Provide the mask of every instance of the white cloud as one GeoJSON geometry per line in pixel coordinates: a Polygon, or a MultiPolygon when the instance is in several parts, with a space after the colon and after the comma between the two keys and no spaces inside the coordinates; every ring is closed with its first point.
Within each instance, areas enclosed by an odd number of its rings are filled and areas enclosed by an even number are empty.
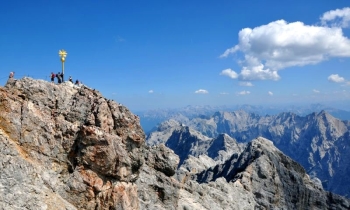
{"type": "Polygon", "coordinates": [[[268,92],[268,93],[271,97],[273,94],[273,92],[269,91],[268,92]]]}
{"type": "Polygon", "coordinates": [[[228,49],[221,55],[220,54],[220,58],[225,58],[229,56],[227,55],[234,53],[239,50],[239,46],[237,45],[233,47],[228,49]]]}
{"type": "MultiPolygon", "coordinates": [[[[344,36],[342,28],[338,27],[319,26],[315,25],[306,25],[301,22],[294,22],[288,23],[284,20],[278,20],[265,25],[260,26],[253,28],[244,28],[239,33],[239,43],[235,46],[225,51],[220,57],[226,57],[230,54],[239,51],[244,54],[244,60],[241,61],[242,67],[241,71],[238,75],[239,79],[244,80],[279,80],[278,71],[293,66],[302,66],[312,64],[316,64],[332,57],[350,57],[350,39],[344,36]]],[[[348,10],[346,9],[342,16],[344,20],[348,10]]],[[[324,19],[332,19],[325,15],[324,19]]]]}
{"type": "Polygon", "coordinates": [[[280,78],[280,77],[277,73],[277,71],[272,71],[269,69],[264,69],[264,65],[263,64],[259,64],[261,65],[250,67],[252,68],[247,67],[243,67],[243,68],[241,71],[240,76],[242,80],[279,80],[280,78]]]}
{"type": "Polygon", "coordinates": [[[221,95],[228,95],[230,93],[223,92],[221,93],[219,94],[221,95]]]}
{"type": "Polygon", "coordinates": [[[239,85],[241,86],[245,86],[250,87],[254,85],[250,82],[240,82],[239,85]]]}
{"type": "Polygon", "coordinates": [[[237,93],[239,95],[246,95],[250,94],[250,91],[242,91],[237,93]]]}
{"type": "Polygon", "coordinates": [[[154,91],[153,90],[149,90],[148,93],[154,93],[154,91]]]}
{"type": "Polygon", "coordinates": [[[209,92],[208,91],[203,89],[200,89],[194,92],[197,94],[208,94],[209,92]]]}
{"type": "Polygon", "coordinates": [[[222,75],[227,76],[233,79],[236,79],[238,76],[238,74],[234,71],[231,69],[224,69],[226,70],[221,70],[223,71],[219,74],[222,75]]]}
{"type": "Polygon", "coordinates": [[[329,76],[328,79],[330,82],[339,83],[345,82],[345,80],[342,76],[341,78],[338,74],[333,74],[329,76]]]}
{"type": "Polygon", "coordinates": [[[322,24],[326,25],[327,23],[332,25],[333,26],[345,28],[349,27],[350,19],[350,9],[349,7],[345,7],[347,8],[332,10],[327,12],[323,14],[324,15],[320,18],[322,23],[322,24]]]}
{"type": "Polygon", "coordinates": [[[313,92],[316,93],[320,93],[320,91],[315,89],[313,89],[313,92]]]}

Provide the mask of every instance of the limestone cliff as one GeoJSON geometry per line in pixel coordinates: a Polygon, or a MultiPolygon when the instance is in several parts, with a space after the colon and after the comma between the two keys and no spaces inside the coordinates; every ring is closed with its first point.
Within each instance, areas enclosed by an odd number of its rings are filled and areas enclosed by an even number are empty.
{"type": "MultiPolygon", "coordinates": [[[[112,100],[105,99],[100,92],[86,87],[77,87],[69,83],[55,84],[40,80],[24,78],[19,80],[10,79],[4,87],[0,87],[0,209],[128,209],[132,210],[139,209],[265,209],[270,196],[264,196],[245,186],[221,177],[209,182],[198,183],[189,176],[185,176],[178,182],[174,177],[179,162],[179,158],[174,152],[163,145],[148,147],[145,143],[145,136],[137,116],[133,114],[125,107],[112,100]]],[[[307,203],[303,206],[318,209],[336,208],[341,209],[349,209],[349,201],[339,196],[328,194],[310,184],[310,190],[301,196],[297,193],[281,191],[278,198],[285,203],[293,202],[289,197],[309,199],[319,195],[328,195],[321,198],[327,199],[316,207],[313,203],[307,203]],[[285,193],[294,193],[288,197],[285,193]]],[[[289,182],[290,177],[280,176],[280,183],[293,187],[297,184],[314,183],[302,172],[303,182],[289,182]]],[[[256,165],[268,166],[264,161],[272,161],[268,159],[261,159],[256,165]]],[[[256,161],[253,155],[247,155],[247,163],[256,161]]],[[[263,183],[268,186],[272,186],[273,179],[266,179],[263,183]]],[[[257,141],[256,145],[265,148],[266,141],[257,141]]],[[[239,168],[240,173],[250,168],[239,168]]],[[[232,163],[232,167],[238,164],[232,163]]],[[[293,160],[285,159],[289,162],[293,160]]]]}

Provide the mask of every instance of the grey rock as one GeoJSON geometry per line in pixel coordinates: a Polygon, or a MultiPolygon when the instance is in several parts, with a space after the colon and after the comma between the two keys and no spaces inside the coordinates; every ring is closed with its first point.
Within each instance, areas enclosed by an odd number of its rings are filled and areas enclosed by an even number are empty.
{"type": "Polygon", "coordinates": [[[252,193],[259,208],[266,209],[333,209],[338,208],[345,209],[350,208],[350,202],[346,201],[338,203],[333,202],[341,197],[339,196],[335,199],[331,193],[325,192],[319,184],[311,180],[302,166],[285,155],[276,148],[271,141],[260,137],[250,142],[246,148],[237,159],[227,161],[222,167],[217,166],[201,173],[196,177],[199,182],[209,182],[219,178],[224,177],[227,182],[243,186],[243,188],[252,193]],[[214,176],[208,176],[209,173],[214,173],[214,176]]]}
{"type": "MultiPolygon", "coordinates": [[[[164,145],[150,146],[145,145],[145,136],[138,117],[130,112],[126,107],[105,98],[97,91],[84,86],[77,87],[67,83],[56,85],[45,81],[24,78],[19,80],[9,80],[5,87],[0,87],[0,209],[121,209],[131,210],[140,209],[262,209],[268,206],[275,208],[300,205],[291,203],[294,197],[306,198],[301,206],[310,209],[349,209],[349,201],[342,197],[323,191],[319,186],[309,179],[300,165],[296,165],[265,140],[259,141],[244,152],[238,154],[239,146],[230,147],[236,142],[223,135],[216,144],[228,153],[218,153],[209,149],[214,140],[200,135],[184,127],[173,132],[188,134],[196,139],[186,153],[195,155],[197,159],[203,163],[197,172],[189,168],[180,181],[176,180],[179,157],[164,145]],[[217,176],[223,170],[212,171],[211,180],[200,183],[191,178],[199,171],[209,172],[215,158],[221,162],[227,156],[228,160],[219,166],[227,171],[221,177],[217,176]],[[282,161],[283,167],[292,171],[278,170],[271,165],[277,161],[282,161]],[[276,189],[288,189],[294,189],[271,198],[276,189]],[[286,172],[286,176],[271,174],[272,172],[286,172]],[[258,188],[264,190],[259,194],[255,193],[258,188]],[[235,154],[228,157],[229,150],[235,154]],[[210,153],[214,159],[205,155],[210,153]],[[270,188],[276,185],[280,188],[270,188]],[[301,189],[298,193],[295,189],[301,189]],[[271,176],[275,179],[266,178],[271,176]],[[322,197],[323,201],[318,202],[322,197]]],[[[191,161],[187,161],[189,167],[191,161]]]]}
{"type": "Polygon", "coordinates": [[[85,87],[76,87],[68,83],[63,83],[59,85],[29,78],[13,81],[9,81],[4,88],[0,88],[0,135],[2,144],[0,148],[3,152],[0,186],[3,186],[5,194],[0,200],[0,208],[13,209],[103,209],[111,207],[118,209],[120,205],[125,209],[132,209],[139,208],[136,186],[131,183],[137,179],[139,169],[143,162],[143,157],[139,150],[144,143],[145,136],[139,123],[139,119],[126,108],[106,99],[98,92],[85,87]],[[11,180],[17,188],[7,184],[7,180],[11,180]],[[117,199],[119,192],[123,192],[125,196],[117,199]]]}
{"type": "MultiPolygon", "coordinates": [[[[291,113],[281,113],[277,115],[269,116],[261,116],[257,114],[241,111],[230,112],[217,112],[211,116],[194,118],[186,122],[187,127],[211,138],[215,138],[223,133],[227,134],[242,144],[260,136],[264,137],[273,141],[277,148],[304,166],[310,175],[321,180],[323,187],[327,190],[338,193],[345,196],[350,196],[350,182],[349,177],[350,169],[349,165],[350,143],[350,125],[349,121],[343,121],[336,118],[324,111],[317,113],[313,113],[305,116],[301,116],[291,113]]],[[[162,143],[168,140],[161,139],[162,143]]]]}
{"type": "Polygon", "coordinates": [[[232,155],[232,154],[241,152],[244,146],[244,143],[239,144],[232,138],[226,134],[221,134],[214,138],[210,138],[204,135],[200,132],[174,120],[168,120],[170,121],[163,122],[157,130],[149,135],[146,142],[150,145],[164,144],[175,152],[180,158],[180,163],[179,168],[183,163],[190,156],[197,157],[197,158],[201,155],[206,155],[214,160],[218,163],[222,163],[232,155]]]}
{"type": "Polygon", "coordinates": [[[145,161],[147,161],[147,164],[151,166],[155,169],[163,173],[168,176],[172,176],[175,174],[177,167],[179,163],[179,158],[173,151],[166,147],[162,144],[158,145],[160,146],[154,147],[150,147],[146,153],[145,151],[145,161]]]}

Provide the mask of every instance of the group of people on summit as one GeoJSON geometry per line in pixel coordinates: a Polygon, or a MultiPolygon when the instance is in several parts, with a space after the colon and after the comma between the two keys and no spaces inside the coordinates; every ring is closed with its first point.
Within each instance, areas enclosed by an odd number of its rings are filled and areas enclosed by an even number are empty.
{"type": "MultiPolygon", "coordinates": [[[[54,83],[55,82],[55,78],[57,78],[58,82],[59,85],[60,83],[64,82],[64,74],[59,72],[56,74],[52,72],[51,73],[51,77],[50,75],[51,81],[52,82],[54,83]]],[[[75,85],[79,85],[82,83],[78,80],[76,80],[75,83],[75,85]]],[[[69,76],[69,82],[73,83],[73,80],[71,76],[69,76]]]]}
{"type": "MultiPolygon", "coordinates": [[[[58,82],[58,84],[59,84],[63,82],[64,82],[64,74],[59,72],[56,74],[52,72],[51,71],[50,79],[51,77],[51,82],[53,83],[55,82],[55,78],[57,78],[58,82]]],[[[76,80],[74,84],[79,86],[83,83],[80,82],[82,81],[76,80]]],[[[14,78],[14,76],[15,72],[10,72],[9,77],[10,78],[14,78]]],[[[73,83],[73,80],[71,76],[69,76],[69,82],[73,83]]]]}

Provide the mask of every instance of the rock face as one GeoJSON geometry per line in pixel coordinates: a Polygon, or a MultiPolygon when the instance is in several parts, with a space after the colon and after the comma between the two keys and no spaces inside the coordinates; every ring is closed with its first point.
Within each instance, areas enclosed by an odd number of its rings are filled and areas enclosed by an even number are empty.
{"type": "MultiPolygon", "coordinates": [[[[230,184],[242,187],[254,195],[256,203],[264,209],[333,209],[337,208],[339,197],[334,197],[329,193],[323,192],[322,186],[310,180],[310,179],[301,165],[287,157],[276,148],[271,141],[263,138],[259,138],[249,143],[244,152],[238,158],[234,158],[223,164],[210,169],[199,174],[197,178],[198,182],[209,182],[221,177],[224,177],[230,184]]],[[[341,208],[348,208],[350,207],[348,202],[340,203],[341,208]]]]}
{"type": "MultiPolygon", "coordinates": [[[[2,172],[1,186],[7,196],[1,199],[3,205],[10,204],[12,199],[17,197],[21,198],[25,192],[37,191],[37,195],[45,199],[38,198],[48,209],[65,208],[50,204],[53,200],[46,196],[53,196],[58,200],[65,201],[67,208],[92,209],[97,208],[101,209],[118,206],[128,209],[139,209],[137,186],[133,183],[137,178],[137,172],[142,165],[143,157],[138,151],[140,147],[144,142],[144,134],[137,118],[124,107],[113,101],[107,100],[97,91],[89,89],[85,87],[77,88],[70,83],[64,83],[60,85],[25,78],[17,81],[11,79],[4,88],[0,89],[0,111],[1,143],[5,144],[1,148],[7,151],[1,152],[2,172]],[[13,182],[13,186],[5,181],[13,182]]],[[[30,203],[23,199],[23,206],[17,205],[24,208],[30,203]]],[[[37,207],[30,205],[29,209],[37,207]]]]}
{"type": "Polygon", "coordinates": [[[210,138],[195,130],[178,122],[173,120],[169,120],[162,123],[158,127],[157,131],[153,132],[148,136],[147,140],[147,144],[152,146],[160,144],[164,144],[175,152],[179,156],[180,160],[180,165],[190,156],[197,157],[197,158],[201,155],[205,155],[211,158],[219,163],[223,162],[231,156],[232,154],[241,152],[244,144],[238,144],[235,139],[232,138],[226,134],[221,134],[214,138],[210,138]]]}
{"type": "MultiPolygon", "coordinates": [[[[184,174],[179,182],[175,177],[180,159],[173,151],[163,145],[149,146],[145,144],[145,137],[138,118],[125,107],[102,96],[98,91],[85,87],[76,87],[69,82],[58,85],[44,81],[25,78],[20,80],[9,79],[5,87],[0,87],[0,209],[114,209],[231,209],[263,209],[270,205],[274,208],[292,205],[289,197],[299,198],[295,191],[287,192],[281,191],[274,201],[280,201],[277,206],[270,202],[271,195],[254,194],[258,184],[250,187],[232,181],[237,179],[237,173],[250,170],[242,165],[237,153],[228,159],[233,162],[229,168],[240,167],[238,171],[231,168],[233,180],[225,176],[220,177],[213,172],[211,181],[202,179],[200,183],[190,178],[194,173],[184,174]]],[[[284,187],[277,189],[297,188],[306,189],[303,198],[311,202],[304,202],[302,207],[320,209],[350,209],[349,200],[324,192],[321,188],[317,188],[301,169],[295,171],[295,177],[303,176],[303,181],[293,181],[290,176],[279,176],[278,183],[284,187]],[[313,205],[314,197],[319,195],[325,200],[318,205],[313,205]]],[[[262,149],[258,152],[245,149],[245,163],[255,163],[254,167],[264,167],[265,176],[270,176],[269,172],[275,170],[269,168],[272,164],[275,151],[262,149]],[[265,153],[271,151],[269,158],[257,158],[256,154],[265,153]]],[[[268,186],[273,186],[274,179],[260,178],[260,183],[264,183],[264,190],[268,191],[268,186]]],[[[218,148],[226,145],[228,139],[224,136],[217,143],[218,148]]],[[[255,148],[266,148],[264,141],[257,141],[255,148]]],[[[211,150],[208,145],[208,154],[220,157],[224,156],[211,150]]],[[[285,165],[293,165],[290,159],[285,158],[285,165]]],[[[210,165],[203,165],[202,170],[208,170],[210,165]]],[[[258,183],[259,174],[253,178],[258,183]]],[[[275,188],[270,191],[276,192],[275,188]]]]}

